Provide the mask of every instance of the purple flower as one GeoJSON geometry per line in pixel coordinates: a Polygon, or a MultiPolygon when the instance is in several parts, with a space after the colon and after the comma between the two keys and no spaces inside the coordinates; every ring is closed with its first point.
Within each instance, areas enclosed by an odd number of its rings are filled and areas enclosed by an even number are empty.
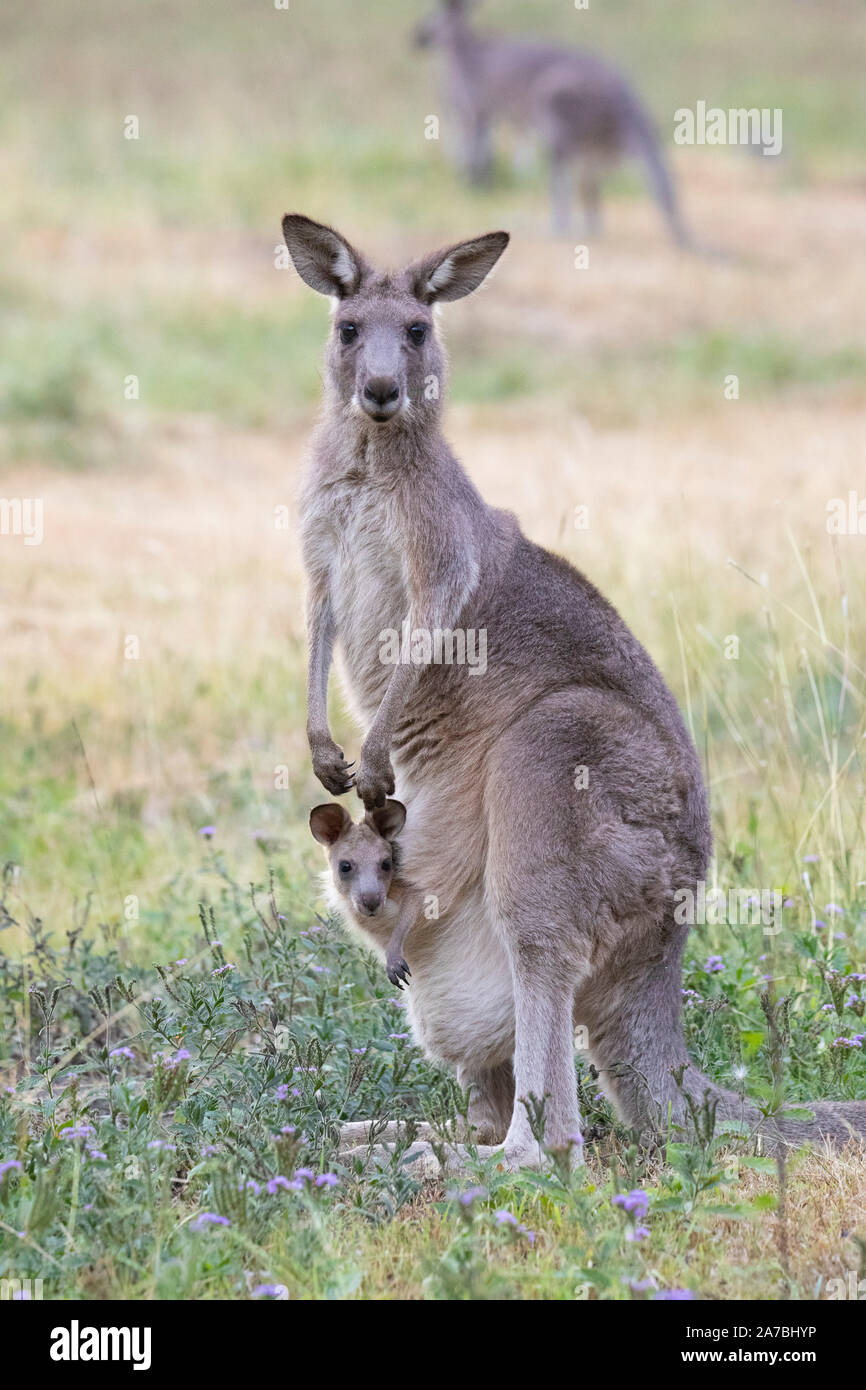
{"type": "Polygon", "coordinates": [[[147,1148],[152,1151],[176,1152],[176,1146],[161,1139],[156,1139],[148,1142],[147,1148]]]}
{"type": "Polygon", "coordinates": [[[210,825],[200,828],[199,835],[207,839],[211,839],[215,833],[215,826],[210,825]]]}
{"type": "Polygon", "coordinates": [[[680,1288],[664,1290],[658,1291],[653,1297],[653,1301],[678,1301],[693,1300],[695,1296],[692,1290],[680,1288]]]}
{"type": "Polygon", "coordinates": [[[65,1127],[60,1132],[60,1138],[67,1140],[78,1139],[83,1139],[95,1134],[94,1126],[84,1123],[79,1124],[65,1127]]]}
{"type": "Polygon", "coordinates": [[[710,955],[703,969],[708,973],[719,973],[725,971],[725,966],[722,957],[717,955],[710,955]]]}
{"type": "Polygon", "coordinates": [[[172,1059],[175,1064],[177,1064],[185,1060],[190,1060],[192,1054],[185,1048],[180,1048],[172,1059]]]}
{"type": "Polygon", "coordinates": [[[478,1198],[483,1198],[487,1196],[487,1190],[483,1187],[477,1186],[468,1189],[458,1196],[462,1206],[469,1206],[478,1198]]]}
{"type": "Polygon", "coordinates": [[[190,1228],[194,1231],[201,1231],[211,1225],[230,1226],[231,1222],[227,1217],[209,1212],[201,1212],[190,1224],[190,1228]]]}
{"type": "Polygon", "coordinates": [[[236,965],[228,963],[215,969],[211,973],[213,977],[220,976],[228,972],[236,970],[236,965]]]}
{"type": "Polygon", "coordinates": [[[23,1171],[21,1161],[9,1159],[0,1163],[0,1180],[4,1177],[7,1172],[14,1170],[23,1171]]]}
{"type": "Polygon", "coordinates": [[[109,1054],[109,1058],[117,1058],[121,1057],[131,1061],[135,1060],[135,1054],[131,1048],[127,1046],[123,1046],[112,1050],[109,1054]]]}
{"type": "Polygon", "coordinates": [[[314,1171],[308,1167],[303,1167],[296,1169],[294,1175],[296,1179],[301,1179],[311,1181],[313,1181],[315,1177],[314,1171]]]}
{"type": "Polygon", "coordinates": [[[316,1178],[315,1183],[317,1188],[327,1187],[332,1188],[338,1184],[339,1180],[336,1174],[328,1172],[320,1175],[316,1178]]]}
{"type": "Polygon", "coordinates": [[[820,855],[815,854],[804,855],[803,860],[804,863],[817,863],[820,859],[820,855]]]}
{"type": "Polygon", "coordinates": [[[289,1296],[287,1286],[280,1284],[263,1284],[255,1287],[252,1291],[252,1297],[256,1299],[263,1298],[269,1298],[284,1301],[288,1300],[289,1296]]]}
{"type": "Polygon", "coordinates": [[[494,1214],[497,1225],[503,1225],[518,1226],[517,1218],[509,1211],[503,1209],[498,1211],[494,1214]]]}
{"type": "Polygon", "coordinates": [[[105,1153],[95,1148],[88,1148],[87,1152],[90,1157],[95,1160],[107,1161],[107,1157],[105,1153]]]}
{"type": "Polygon", "coordinates": [[[838,905],[832,902],[825,905],[825,911],[832,915],[841,916],[845,915],[844,909],[838,905]]]}
{"type": "Polygon", "coordinates": [[[637,1226],[632,1229],[628,1230],[625,1237],[628,1242],[638,1242],[644,1239],[650,1235],[649,1227],[641,1226],[637,1226]]]}
{"type": "Polygon", "coordinates": [[[405,1032],[393,1032],[389,1034],[389,1038],[393,1040],[404,1040],[409,1037],[409,1033],[405,1032]]]}
{"type": "Polygon", "coordinates": [[[267,1193],[274,1196],[281,1188],[285,1190],[290,1190],[292,1186],[289,1179],[283,1175],[278,1175],[268,1181],[267,1186],[267,1193]]]}
{"type": "Polygon", "coordinates": [[[650,1198],[646,1193],[639,1189],[635,1189],[627,1194],[616,1194],[612,1199],[611,1205],[621,1207],[628,1213],[636,1212],[639,1216],[645,1214],[649,1206],[650,1198]]]}

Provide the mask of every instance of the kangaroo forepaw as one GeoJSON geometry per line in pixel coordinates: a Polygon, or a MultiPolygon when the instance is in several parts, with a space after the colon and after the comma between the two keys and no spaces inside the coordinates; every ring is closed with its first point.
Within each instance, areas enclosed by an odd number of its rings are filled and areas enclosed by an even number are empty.
{"type": "Polygon", "coordinates": [[[398,988],[402,990],[404,982],[408,985],[408,980],[411,976],[411,972],[405,960],[401,957],[394,961],[388,961],[386,964],[387,974],[390,982],[398,988]]]}

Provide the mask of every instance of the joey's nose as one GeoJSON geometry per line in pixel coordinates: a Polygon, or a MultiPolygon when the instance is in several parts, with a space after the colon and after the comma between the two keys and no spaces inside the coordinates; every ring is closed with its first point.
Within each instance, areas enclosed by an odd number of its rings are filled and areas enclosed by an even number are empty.
{"type": "Polygon", "coordinates": [[[363,912],[367,915],[374,915],[378,910],[380,906],[380,898],[378,894],[371,893],[360,895],[360,905],[363,912]]]}
{"type": "Polygon", "coordinates": [[[399,384],[393,377],[372,377],[366,384],[363,391],[363,407],[374,419],[383,420],[391,417],[399,409],[400,393],[399,384]]]}

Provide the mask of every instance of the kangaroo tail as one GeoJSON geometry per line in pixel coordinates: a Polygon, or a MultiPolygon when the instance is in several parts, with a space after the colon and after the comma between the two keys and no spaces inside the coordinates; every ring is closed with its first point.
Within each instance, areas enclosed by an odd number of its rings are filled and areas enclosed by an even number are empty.
{"type": "Polygon", "coordinates": [[[802,1112],[810,1112],[797,1117],[766,1116],[753,1104],[735,1093],[723,1088],[692,1067],[688,1067],[682,1075],[681,1086],[694,1104],[701,1105],[706,1100],[715,1105],[717,1119],[745,1123],[765,1140],[768,1149],[795,1148],[809,1142],[829,1141],[835,1145],[841,1145],[853,1139],[866,1140],[866,1102],[809,1101],[790,1107],[802,1112]]]}
{"type": "Polygon", "coordinates": [[[630,107],[628,124],[633,150],[642,161],[646,170],[651,190],[664,215],[674,240],[681,246],[691,246],[692,241],[681,216],[673,184],[666,164],[662,156],[657,137],[651,122],[645,112],[635,103],[630,107]]]}

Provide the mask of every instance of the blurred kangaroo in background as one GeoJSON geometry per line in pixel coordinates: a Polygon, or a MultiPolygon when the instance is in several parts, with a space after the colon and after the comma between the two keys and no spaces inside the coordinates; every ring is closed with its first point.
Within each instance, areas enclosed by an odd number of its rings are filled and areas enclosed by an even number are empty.
{"type": "Polygon", "coordinates": [[[448,96],[462,127],[464,169],[472,182],[485,181],[492,168],[491,126],[499,119],[537,134],[549,163],[554,231],[565,232],[569,227],[570,177],[575,170],[588,235],[600,230],[600,187],[603,176],[625,158],[636,157],[644,164],[652,190],[675,241],[684,246],[692,245],[679,213],[674,191],[650,118],[623,76],[594,55],[548,42],[483,35],[471,28],[467,18],[471,0],[442,0],[438,8],[414,32],[419,46],[437,45],[444,53],[448,96]]]}
{"type": "Polygon", "coordinates": [[[325,365],[323,414],[315,432],[300,499],[309,629],[308,734],[315,774],[332,795],[356,788],[368,812],[385,804],[397,781],[407,812],[399,873],[407,887],[439,900],[436,919],[420,914],[405,937],[405,959],[412,974],[406,1009],[415,1036],[429,1056],[455,1065],[479,1142],[504,1141],[505,1160],[512,1166],[541,1161],[529,1107],[543,1100],[546,1143],[580,1150],[573,1028],[581,1024],[605,1090],[626,1123],[643,1132],[686,1121],[689,1099],[718,1101],[720,1117],[745,1120],[784,1142],[866,1132],[866,1105],[814,1105],[814,1122],[761,1121],[757,1109],[689,1067],[681,1026],[681,961],[688,928],[675,919],[675,894],[703,881],[712,845],[700,764],[677,705],[655,666],[618,614],[581,573],[524,537],[513,514],[487,506],[441,435],[445,363],[432,309],[476,290],[506,248],[509,235],[497,231],[423,257],[396,273],[379,273],[335,230],[296,215],[283,219],[284,238],[300,276],[336,305],[325,365]],[[355,775],[327,726],[328,675],[336,644],[349,703],[366,731],[355,775]],[[434,658],[425,636],[437,631],[486,631],[487,668],[434,658]],[[405,630],[410,635],[395,661],[383,636],[405,630]]]}

